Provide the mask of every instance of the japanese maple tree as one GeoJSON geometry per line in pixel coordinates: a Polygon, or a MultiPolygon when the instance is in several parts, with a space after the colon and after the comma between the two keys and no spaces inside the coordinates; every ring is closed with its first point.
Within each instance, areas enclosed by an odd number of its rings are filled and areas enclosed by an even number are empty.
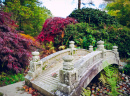
{"type": "Polygon", "coordinates": [[[16,22],[10,19],[10,14],[7,13],[2,11],[2,8],[0,11],[0,71],[13,70],[17,73],[22,71],[22,69],[25,69],[28,64],[29,66],[29,57],[31,57],[31,51],[30,53],[31,46],[30,48],[30,43],[29,43],[30,41],[24,38],[20,35],[19,35],[15,29],[17,27],[19,27],[14,23],[16,22]]]}
{"type": "Polygon", "coordinates": [[[42,29],[41,33],[38,35],[37,39],[42,42],[45,41],[53,41],[54,43],[54,37],[57,35],[61,34],[62,37],[64,37],[64,29],[66,26],[66,25],[70,24],[74,23],[73,24],[77,23],[77,20],[69,17],[65,18],[58,17],[54,17],[52,18],[48,18],[45,22],[42,29]]]}

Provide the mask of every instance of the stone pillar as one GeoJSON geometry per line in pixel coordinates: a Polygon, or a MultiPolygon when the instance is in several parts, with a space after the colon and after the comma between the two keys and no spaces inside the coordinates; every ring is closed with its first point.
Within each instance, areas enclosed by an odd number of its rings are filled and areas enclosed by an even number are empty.
{"type": "Polygon", "coordinates": [[[71,48],[70,55],[72,55],[73,56],[75,51],[76,54],[76,48],[74,47],[74,43],[76,42],[73,41],[68,42],[71,44],[69,44],[70,50],[71,48]]]}
{"type": "Polygon", "coordinates": [[[113,50],[111,50],[115,53],[117,53],[115,54],[119,57],[118,47],[117,46],[113,46],[113,50]]]}
{"type": "Polygon", "coordinates": [[[101,40],[97,42],[97,50],[95,51],[102,51],[102,58],[105,58],[106,56],[106,49],[104,49],[104,41],[101,41],[101,40]]]}
{"type": "Polygon", "coordinates": [[[59,70],[59,73],[60,83],[58,83],[58,90],[64,93],[69,94],[73,91],[72,90],[78,86],[78,71],[74,68],[74,64],[72,63],[73,57],[74,56],[68,55],[64,57],[63,58],[64,62],[63,65],[63,69],[59,70]]]}
{"type": "Polygon", "coordinates": [[[74,48],[74,43],[76,42],[73,41],[68,42],[70,43],[69,47],[72,48],[74,48]]]}
{"type": "Polygon", "coordinates": [[[91,44],[89,47],[89,52],[93,52],[93,46],[91,44]]]}
{"type": "Polygon", "coordinates": [[[31,61],[30,62],[28,74],[31,78],[35,78],[36,76],[42,72],[42,61],[40,61],[39,52],[35,51],[36,52],[32,52],[32,54],[33,56],[31,61]],[[37,66],[37,65],[39,65],[38,69],[37,66]]]}
{"type": "Polygon", "coordinates": [[[118,52],[118,47],[117,46],[113,46],[113,50],[115,53],[118,52]]]}
{"type": "Polygon", "coordinates": [[[101,41],[101,40],[97,42],[97,51],[101,51],[104,50],[104,44],[103,46],[104,42],[105,41],[101,41]]]}

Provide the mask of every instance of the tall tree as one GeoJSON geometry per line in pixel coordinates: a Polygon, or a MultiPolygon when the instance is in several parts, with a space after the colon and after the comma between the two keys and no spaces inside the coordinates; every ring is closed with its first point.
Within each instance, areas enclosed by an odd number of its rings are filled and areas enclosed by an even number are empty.
{"type": "Polygon", "coordinates": [[[128,0],[113,0],[115,1],[110,3],[108,5],[107,3],[106,10],[109,12],[107,13],[113,16],[117,16],[116,17],[121,24],[125,26],[130,27],[130,1],[128,0]]]}
{"type": "Polygon", "coordinates": [[[89,4],[95,6],[93,2],[92,1],[92,0],[87,3],[81,2],[81,0],[78,0],[78,9],[82,8],[81,7],[81,4],[85,5],[89,4]]]}
{"type": "Polygon", "coordinates": [[[37,6],[41,4],[37,1],[39,0],[5,0],[5,6],[6,4],[5,12],[11,12],[13,13],[11,17],[13,20],[18,21],[19,29],[16,30],[21,30],[25,32],[27,34],[34,36],[38,35],[41,31],[43,23],[44,23],[46,19],[52,16],[50,11],[44,7],[38,7],[40,6],[37,6]]]}
{"type": "Polygon", "coordinates": [[[78,0],[78,9],[80,9],[81,5],[81,0],[78,0]]]}

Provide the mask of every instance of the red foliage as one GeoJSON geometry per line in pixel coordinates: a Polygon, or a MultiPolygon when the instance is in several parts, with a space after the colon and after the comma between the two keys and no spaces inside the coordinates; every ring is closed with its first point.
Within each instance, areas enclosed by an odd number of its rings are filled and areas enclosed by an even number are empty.
{"type": "Polygon", "coordinates": [[[70,18],[71,17],[63,18],[59,17],[56,17],[52,18],[48,18],[45,22],[43,26],[42,32],[38,35],[37,39],[42,42],[45,41],[53,41],[54,43],[54,37],[60,33],[63,33],[64,31],[64,27],[65,29],[66,25],[73,23],[73,24],[77,23],[76,19],[70,18]]]}
{"type": "Polygon", "coordinates": [[[16,73],[20,72],[24,68],[25,70],[25,68],[29,63],[29,57],[31,57],[31,53],[30,50],[31,52],[30,48],[31,49],[30,45],[29,40],[23,38],[21,35],[17,34],[17,31],[15,29],[17,26],[14,21],[10,19],[10,15],[8,13],[4,12],[1,9],[0,11],[0,71],[4,71],[10,69],[16,71],[16,73]]]}
{"type": "Polygon", "coordinates": [[[17,27],[19,26],[15,24],[15,21],[11,20],[10,15],[11,17],[11,14],[1,11],[0,12],[0,31],[9,32],[18,32],[14,29],[17,27]]]}

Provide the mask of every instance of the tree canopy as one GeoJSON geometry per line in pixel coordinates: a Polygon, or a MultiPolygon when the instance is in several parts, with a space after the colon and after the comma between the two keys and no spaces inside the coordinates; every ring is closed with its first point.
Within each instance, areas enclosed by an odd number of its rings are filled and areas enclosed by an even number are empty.
{"type": "Polygon", "coordinates": [[[28,34],[34,36],[38,35],[42,28],[42,26],[46,19],[52,16],[51,12],[47,9],[45,7],[41,7],[39,5],[41,4],[37,1],[39,0],[5,0],[4,4],[6,5],[5,9],[4,11],[9,13],[13,13],[11,17],[11,19],[16,20],[14,21],[18,21],[19,29],[16,30],[21,30],[25,32],[25,34],[28,34]]]}
{"type": "Polygon", "coordinates": [[[121,24],[125,26],[130,27],[130,1],[128,0],[115,0],[112,2],[107,4],[106,9],[108,11],[108,15],[109,14],[113,16],[117,16],[116,17],[120,23],[121,24]]]}

